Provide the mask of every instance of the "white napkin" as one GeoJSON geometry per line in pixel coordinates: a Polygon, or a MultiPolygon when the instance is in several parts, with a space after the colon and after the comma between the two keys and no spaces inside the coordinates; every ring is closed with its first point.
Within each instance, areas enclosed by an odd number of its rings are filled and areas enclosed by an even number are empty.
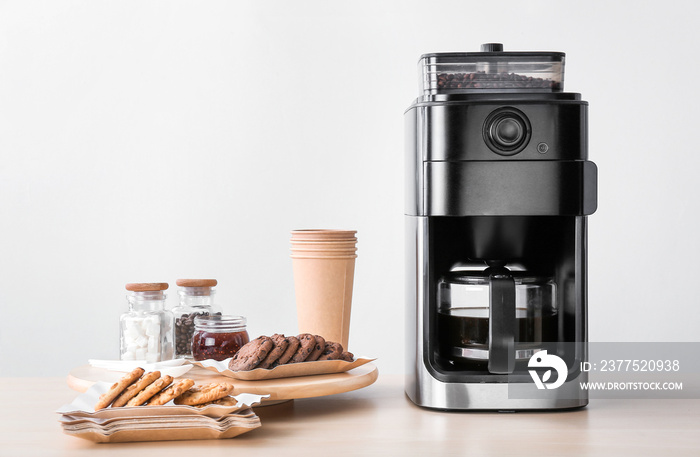
{"type": "Polygon", "coordinates": [[[111,371],[124,372],[129,372],[138,367],[142,368],[146,371],[160,371],[162,375],[169,375],[173,377],[180,377],[189,371],[193,366],[184,359],[176,359],[152,363],[148,363],[144,360],[120,361],[122,360],[105,360],[89,359],[89,364],[94,367],[101,368],[111,371]]]}

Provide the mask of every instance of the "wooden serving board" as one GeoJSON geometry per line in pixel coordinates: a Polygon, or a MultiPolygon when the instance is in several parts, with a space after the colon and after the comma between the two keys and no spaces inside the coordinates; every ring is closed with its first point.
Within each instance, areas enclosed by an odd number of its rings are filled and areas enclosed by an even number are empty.
{"type": "MultiPolygon", "coordinates": [[[[372,363],[368,363],[346,372],[329,374],[251,381],[238,380],[223,376],[203,368],[195,366],[182,377],[193,379],[197,384],[216,382],[227,382],[234,385],[233,396],[242,393],[249,393],[261,395],[271,395],[265,403],[330,395],[351,391],[365,387],[375,382],[378,377],[378,368],[372,363]]],[[[84,392],[97,381],[115,382],[125,375],[124,373],[83,365],[70,371],[67,377],[68,386],[79,392],[84,392]]]]}

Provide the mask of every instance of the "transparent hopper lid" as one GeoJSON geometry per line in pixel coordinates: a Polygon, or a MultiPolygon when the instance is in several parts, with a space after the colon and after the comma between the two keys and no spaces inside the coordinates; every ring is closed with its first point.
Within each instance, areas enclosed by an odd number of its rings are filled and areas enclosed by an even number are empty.
{"type": "Polygon", "coordinates": [[[419,64],[421,90],[424,95],[435,94],[486,92],[563,92],[565,54],[560,52],[504,52],[502,44],[496,43],[482,44],[481,52],[463,53],[448,53],[426,54],[421,57],[419,64]]]}

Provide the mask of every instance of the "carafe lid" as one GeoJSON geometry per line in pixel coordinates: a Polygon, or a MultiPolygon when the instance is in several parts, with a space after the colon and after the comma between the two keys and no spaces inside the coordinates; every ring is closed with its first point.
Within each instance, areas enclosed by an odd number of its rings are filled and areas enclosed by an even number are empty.
{"type": "Polygon", "coordinates": [[[499,43],[487,43],[482,45],[481,52],[451,53],[435,53],[422,55],[419,64],[421,90],[424,95],[437,94],[487,92],[563,92],[565,54],[561,52],[525,52],[503,51],[503,45],[499,43]]]}
{"type": "MultiPolygon", "coordinates": [[[[487,269],[480,271],[453,271],[445,275],[440,281],[444,283],[464,285],[485,285],[489,284],[490,273],[487,269]]],[[[552,282],[554,278],[547,276],[540,276],[527,271],[511,271],[510,274],[513,278],[516,285],[526,284],[531,285],[545,285],[552,282]]]]}

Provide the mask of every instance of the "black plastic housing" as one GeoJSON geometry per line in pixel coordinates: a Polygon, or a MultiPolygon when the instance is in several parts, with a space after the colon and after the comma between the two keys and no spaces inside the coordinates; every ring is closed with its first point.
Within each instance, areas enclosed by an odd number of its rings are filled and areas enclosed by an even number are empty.
{"type": "Polygon", "coordinates": [[[590,215],[597,209],[597,167],[588,160],[587,127],[587,102],[580,100],[579,94],[554,93],[550,94],[507,94],[500,99],[492,94],[480,95],[429,96],[418,99],[405,114],[407,138],[406,207],[406,215],[429,216],[515,215],[590,215]],[[531,127],[527,144],[517,154],[503,155],[491,149],[483,134],[489,115],[504,108],[516,110],[525,116],[531,127]]]}
{"type": "MultiPolygon", "coordinates": [[[[579,93],[490,93],[426,95],[417,99],[405,113],[406,151],[406,216],[427,219],[428,237],[423,266],[425,298],[423,313],[423,363],[434,378],[444,382],[514,382],[513,376],[489,373],[486,367],[462,367],[440,359],[437,348],[439,336],[436,332],[437,284],[441,277],[448,274],[458,265],[465,262],[482,263],[495,260],[518,265],[530,272],[554,278],[559,292],[557,299],[558,316],[557,333],[559,342],[585,342],[587,338],[587,268],[586,261],[587,217],[597,209],[597,166],[588,160],[588,103],[581,100],[579,93]],[[496,129],[490,124],[503,110],[518,121],[517,129],[506,132],[517,145],[516,152],[499,150],[488,137],[496,129]]],[[[576,367],[582,353],[571,353],[562,355],[570,367],[576,367]]]]}

